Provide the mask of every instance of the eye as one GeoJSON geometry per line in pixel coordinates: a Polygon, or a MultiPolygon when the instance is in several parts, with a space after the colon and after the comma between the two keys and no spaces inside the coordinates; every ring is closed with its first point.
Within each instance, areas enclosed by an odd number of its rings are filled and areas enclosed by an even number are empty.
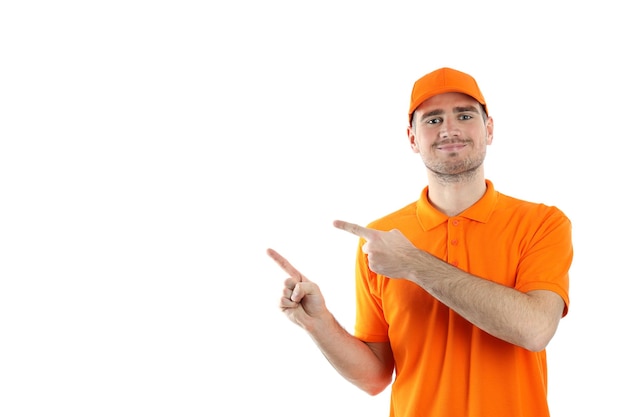
{"type": "Polygon", "coordinates": [[[459,116],[459,119],[462,120],[469,120],[473,119],[473,116],[469,114],[463,114],[459,116]]]}
{"type": "Polygon", "coordinates": [[[426,124],[437,124],[441,123],[442,119],[440,118],[434,118],[432,119],[428,119],[426,122],[426,124]]]}

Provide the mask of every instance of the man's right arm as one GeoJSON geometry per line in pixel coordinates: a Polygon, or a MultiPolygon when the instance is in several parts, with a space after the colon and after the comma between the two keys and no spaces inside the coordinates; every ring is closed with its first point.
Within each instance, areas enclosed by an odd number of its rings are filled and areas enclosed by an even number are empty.
{"type": "Polygon", "coordinates": [[[315,323],[310,328],[305,329],[332,366],[346,379],[370,395],[376,395],[383,391],[391,382],[394,369],[394,360],[389,342],[379,343],[366,343],[347,332],[336,320],[329,311],[327,317],[315,323]]]}
{"type": "Polygon", "coordinates": [[[283,293],[280,301],[280,308],[290,320],[301,327],[307,332],[330,363],[344,378],[371,395],[375,395],[381,392],[390,384],[394,369],[394,362],[392,352],[389,343],[366,343],[347,332],[337,321],[330,311],[326,307],[324,298],[318,286],[307,278],[290,264],[284,257],[272,249],[268,249],[267,253],[289,276],[284,283],[283,293]]]}

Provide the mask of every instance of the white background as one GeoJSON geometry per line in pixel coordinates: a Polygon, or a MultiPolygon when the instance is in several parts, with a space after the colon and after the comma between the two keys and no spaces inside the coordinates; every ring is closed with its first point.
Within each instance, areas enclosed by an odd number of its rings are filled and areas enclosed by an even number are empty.
{"type": "Polygon", "coordinates": [[[353,265],[357,238],[332,228],[334,218],[363,224],[415,200],[426,183],[421,159],[410,151],[405,133],[409,94],[415,78],[444,65],[470,72],[479,82],[495,121],[495,137],[486,160],[486,174],[503,193],[560,207],[573,221],[575,259],[571,271],[571,307],[548,349],[551,409],[554,417],[577,415],[624,416],[624,313],[622,309],[624,229],[622,194],[624,190],[624,28],[620,2],[524,2],[326,1],[4,1],[0,7],[0,416],[286,416],[387,415],[389,391],[372,398],[340,378],[302,331],[286,319],[277,307],[285,275],[264,253],[273,246],[322,287],[330,308],[349,331],[353,323],[353,265]]]}

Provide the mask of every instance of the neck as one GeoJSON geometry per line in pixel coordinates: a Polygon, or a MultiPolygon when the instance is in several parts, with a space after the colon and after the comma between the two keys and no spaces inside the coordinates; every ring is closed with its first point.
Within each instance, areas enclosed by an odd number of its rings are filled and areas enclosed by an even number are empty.
{"type": "Polygon", "coordinates": [[[471,175],[442,177],[431,172],[428,172],[428,197],[430,202],[441,212],[451,217],[458,215],[477,202],[484,194],[487,188],[482,167],[471,175]]]}

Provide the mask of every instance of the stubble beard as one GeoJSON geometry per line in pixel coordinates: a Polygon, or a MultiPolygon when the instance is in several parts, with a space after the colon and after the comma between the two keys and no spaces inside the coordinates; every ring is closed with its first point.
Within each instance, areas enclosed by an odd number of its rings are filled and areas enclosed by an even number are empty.
{"type": "Polygon", "coordinates": [[[436,180],[442,184],[447,184],[469,182],[477,176],[486,156],[486,151],[485,149],[477,155],[471,156],[462,160],[454,160],[459,156],[456,152],[449,155],[449,161],[435,161],[423,160],[426,167],[433,175],[436,180]]]}

